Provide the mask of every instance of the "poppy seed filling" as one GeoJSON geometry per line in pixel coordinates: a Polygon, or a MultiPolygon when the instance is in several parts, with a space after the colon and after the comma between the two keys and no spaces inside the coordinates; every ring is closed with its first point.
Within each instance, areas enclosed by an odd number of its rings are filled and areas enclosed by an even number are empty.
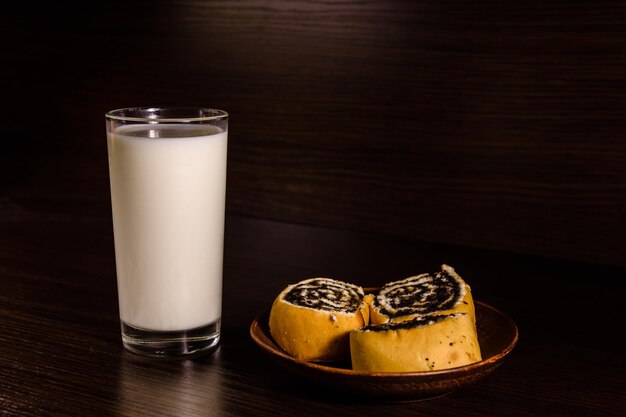
{"type": "Polygon", "coordinates": [[[357,311],[363,301],[364,293],[362,288],[355,285],[330,279],[317,278],[304,281],[294,285],[284,294],[283,300],[293,305],[312,309],[336,312],[353,313],[357,311]]]}
{"type": "Polygon", "coordinates": [[[379,332],[386,331],[392,331],[417,328],[432,325],[448,319],[464,315],[466,313],[456,313],[454,314],[442,315],[420,316],[412,319],[400,322],[390,322],[378,325],[369,325],[361,329],[363,331],[379,332]]]}
{"type": "Polygon", "coordinates": [[[427,315],[435,312],[454,308],[461,301],[465,294],[465,288],[461,280],[445,271],[434,273],[427,273],[383,285],[373,302],[374,306],[384,314],[393,318],[413,314],[427,315]]]}

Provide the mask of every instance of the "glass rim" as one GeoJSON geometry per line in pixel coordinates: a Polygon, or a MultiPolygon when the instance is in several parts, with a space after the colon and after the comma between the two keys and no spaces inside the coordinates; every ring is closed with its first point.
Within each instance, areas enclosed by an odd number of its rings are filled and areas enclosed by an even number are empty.
{"type": "Polygon", "coordinates": [[[106,118],[112,120],[129,122],[162,123],[180,122],[181,123],[202,122],[222,120],[228,118],[229,114],[223,110],[205,107],[181,106],[164,106],[162,107],[128,107],[111,110],[105,113],[106,118]],[[153,113],[163,111],[175,111],[181,113],[188,112],[190,116],[165,117],[161,117],[153,113]],[[128,116],[122,114],[125,112],[141,112],[152,112],[154,117],[146,116],[128,116]],[[196,113],[204,111],[212,114],[205,116],[190,115],[196,113]]]}

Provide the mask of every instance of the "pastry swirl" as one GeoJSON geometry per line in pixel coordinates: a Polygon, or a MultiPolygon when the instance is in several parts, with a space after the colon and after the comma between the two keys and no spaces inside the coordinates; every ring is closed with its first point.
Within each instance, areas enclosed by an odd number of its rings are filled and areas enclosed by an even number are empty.
{"type": "Polygon", "coordinates": [[[391,321],[401,321],[408,320],[417,316],[426,316],[436,314],[448,314],[456,312],[466,312],[475,321],[474,307],[470,288],[456,272],[452,267],[444,264],[439,272],[422,274],[397,281],[389,282],[382,287],[371,302],[371,320],[373,324],[381,324],[391,321]]]}
{"type": "Polygon", "coordinates": [[[312,361],[332,361],[341,359],[349,355],[349,332],[354,329],[364,327],[369,321],[369,308],[365,300],[364,290],[360,286],[329,278],[310,278],[288,286],[277,296],[270,311],[269,326],[272,337],[281,348],[296,358],[312,361]]]}
{"type": "Polygon", "coordinates": [[[356,312],[361,305],[365,294],[363,288],[349,283],[326,278],[312,278],[300,282],[294,285],[289,287],[282,297],[284,301],[297,306],[315,309],[319,310],[352,313],[356,312]]]}

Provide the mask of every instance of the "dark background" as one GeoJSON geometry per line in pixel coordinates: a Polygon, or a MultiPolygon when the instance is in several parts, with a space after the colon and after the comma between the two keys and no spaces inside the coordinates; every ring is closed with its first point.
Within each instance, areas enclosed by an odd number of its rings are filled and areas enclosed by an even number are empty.
{"type": "Polygon", "coordinates": [[[21,4],[2,11],[3,113],[0,196],[0,216],[34,210],[61,195],[75,202],[67,214],[80,217],[81,205],[101,202],[108,209],[108,181],[104,113],[115,108],[132,106],[195,105],[222,108],[230,113],[227,210],[230,214],[393,235],[423,240],[621,266],[626,266],[624,238],[626,230],[626,3],[619,0],[575,2],[527,1],[483,1],[479,6],[466,1],[124,1],[21,4]],[[43,178],[53,186],[40,187],[43,178]]]}

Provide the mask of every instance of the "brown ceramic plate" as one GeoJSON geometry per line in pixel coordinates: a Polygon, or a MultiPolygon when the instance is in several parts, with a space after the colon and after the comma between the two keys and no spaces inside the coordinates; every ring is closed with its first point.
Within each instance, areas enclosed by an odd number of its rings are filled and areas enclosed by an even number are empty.
{"type": "Polygon", "coordinates": [[[399,401],[413,401],[430,399],[442,396],[475,382],[492,373],[512,350],[518,341],[518,330],[516,324],[508,315],[485,303],[475,301],[478,336],[483,360],[469,365],[444,370],[420,372],[396,372],[390,373],[355,371],[351,369],[349,362],[337,364],[317,363],[299,360],[291,356],[278,347],[270,335],[268,323],[269,311],[264,312],[253,321],[250,328],[251,337],[263,352],[284,368],[311,382],[322,384],[326,387],[369,399],[399,401]]]}

